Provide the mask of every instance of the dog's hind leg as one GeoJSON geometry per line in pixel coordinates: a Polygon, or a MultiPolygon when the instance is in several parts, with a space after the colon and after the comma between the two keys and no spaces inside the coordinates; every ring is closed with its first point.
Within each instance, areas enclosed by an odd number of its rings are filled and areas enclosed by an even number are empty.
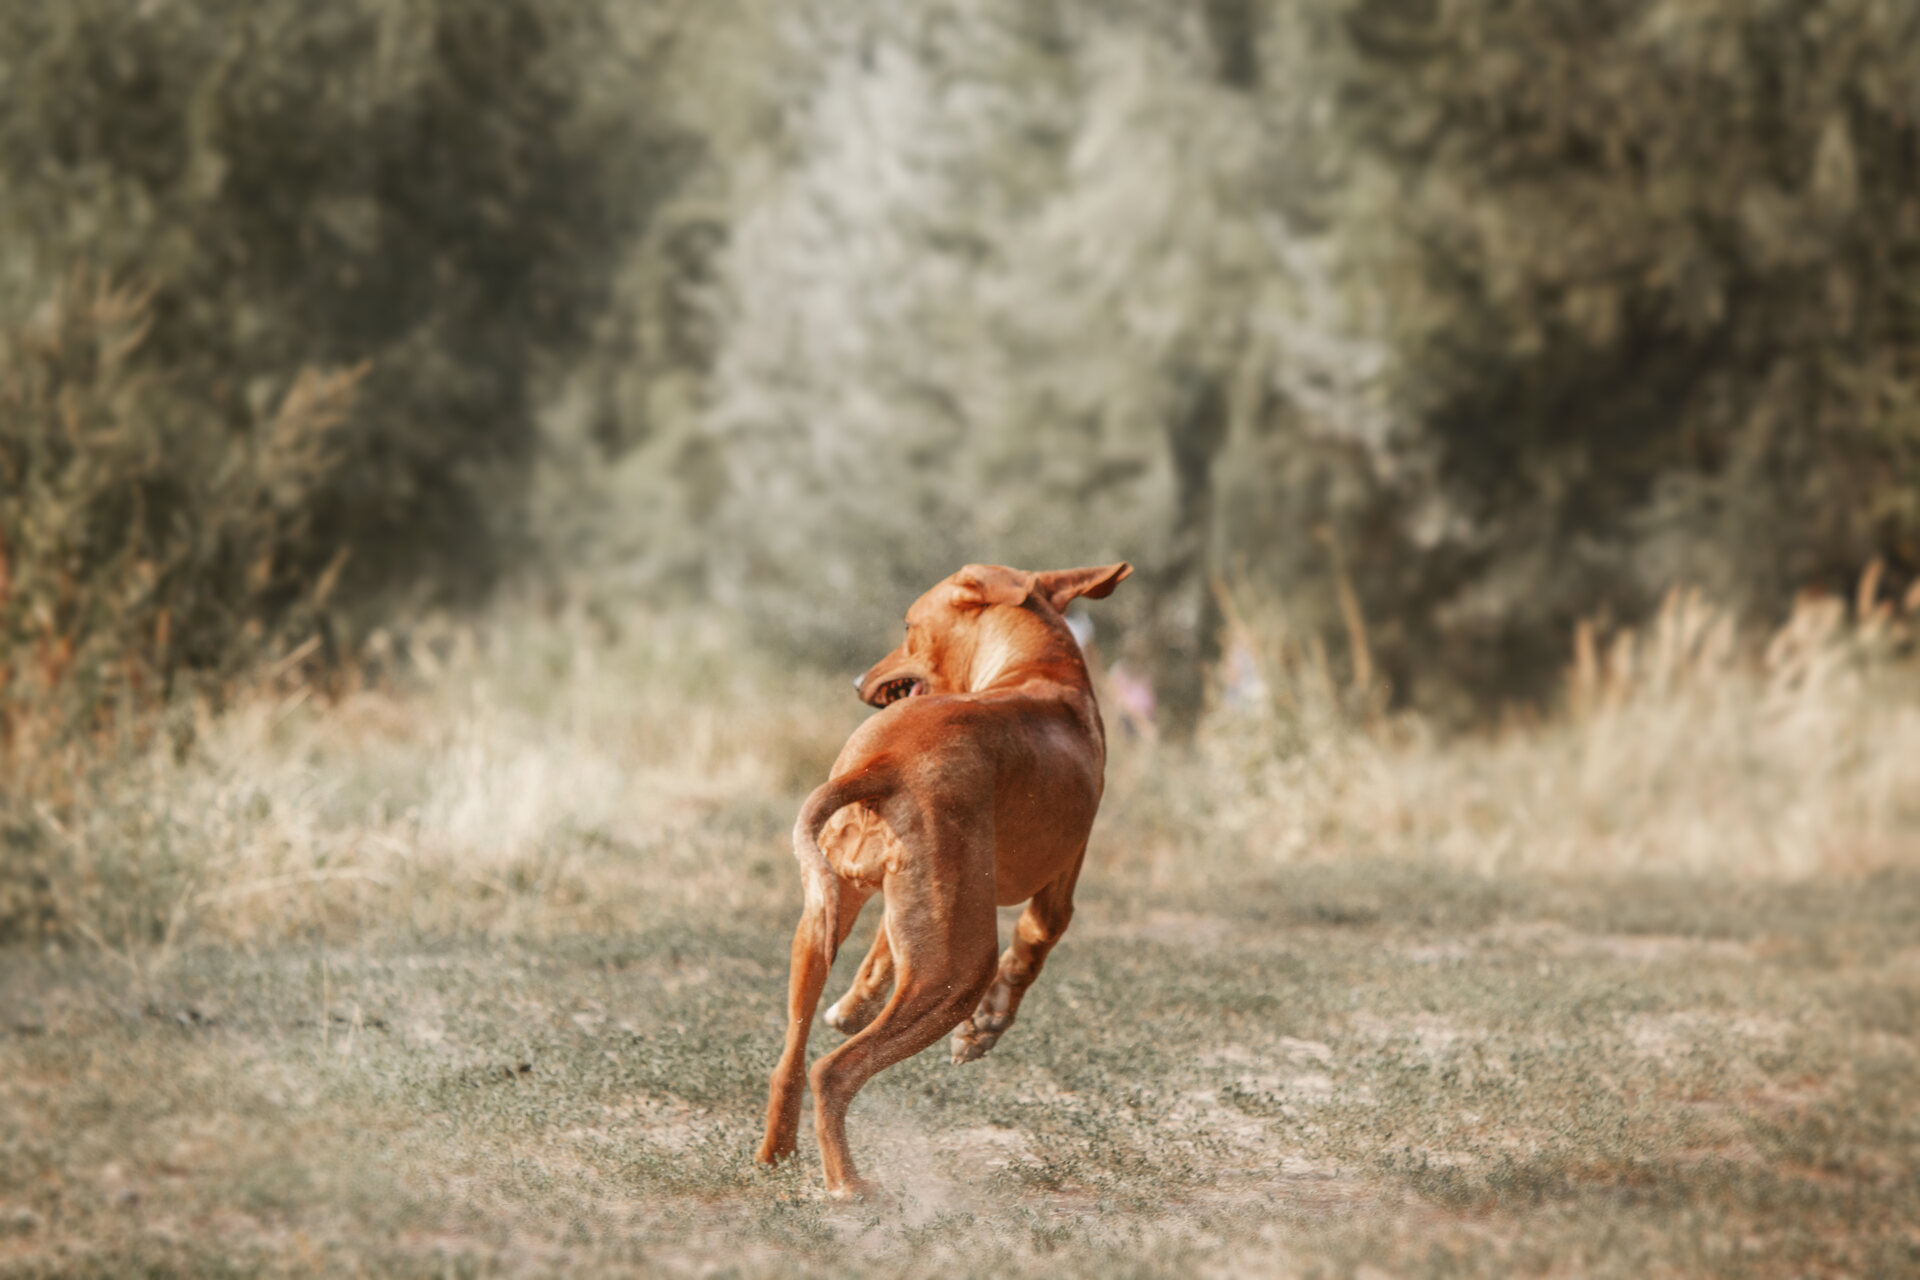
{"type": "MultiPolygon", "coordinates": [[[[827,949],[817,935],[819,927],[813,915],[804,912],[792,942],[786,1036],[783,1053],[771,1076],[765,1135],[756,1157],[761,1164],[773,1164],[794,1153],[806,1070],[806,1047],[811,1024],[828,976],[827,949]]],[[[836,944],[846,938],[872,889],[844,880],[840,882],[836,944]]]]}
{"type": "Polygon", "coordinates": [[[884,1006],[894,982],[894,963],[887,929],[883,926],[877,932],[873,943],[847,992],[826,1011],[825,1022],[843,1034],[851,1036],[867,1027],[884,1006]]]}
{"type": "Polygon", "coordinates": [[[951,904],[901,903],[895,898],[896,879],[889,877],[887,929],[893,935],[890,946],[898,972],[893,996],[871,1024],[813,1065],[811,1078],[815,1099],[817,1133],[828,1190],[838,1198],[861,1194],[872,1188],[858,1176],[846,1141],[846,1111],[854,1095],[873,1075],[937,1042],[979,999],[993,978],[996,928],[991,899],[983,899],[977,908],[954,911],[951,904]]]}
{"type": "Polygon", "coordinates": [[[1081,861],[1077,857],[1072,868],[1064,875],[1037,891],[1016,924],[1012,941],[1000,960],[995,978],[970,1018],[960,1023],[952,1035],[951,1052],[955,1064],[972,1061],[986,1054],[1013,1022],[1025,994],[1035,980],[1049,952],[1064,933],[1073,915],[1072,895],[1081,861]]]}

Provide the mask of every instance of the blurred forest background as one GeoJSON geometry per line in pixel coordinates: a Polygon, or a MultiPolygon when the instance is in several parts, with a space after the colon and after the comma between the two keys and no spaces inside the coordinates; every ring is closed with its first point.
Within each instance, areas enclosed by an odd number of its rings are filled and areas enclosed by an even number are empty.
{"type": "Polygon", "coordinates": [[[1223,591],[1277,599],[1346,685],[1455,723],[1552,696],[1582,619],[1602,630],[1640,622],[1674,584],[1696,585],[1747,622],[1777,623],[1804,589],[1846,591],[1877,560],[1875,590],[1897,601],[1920,572],[1920,9],[1887,0],[1119,0],[677,2],[389,0],[11,0],[0,19],[0,725],[14,749],[94,726],[99,707],[167,703],[294,650],[335,662],[406,642],[406,620],[523,582],[554,602],[715,603],[746,615],[764,646],[841,667],[861,664],[917,591],[966,560],[1059,565],[1129,557],[1141,576],[1100,620],[1102,645],[1153,672],[1168,734],[1192,729],[1221,640],[1223,591]]]}

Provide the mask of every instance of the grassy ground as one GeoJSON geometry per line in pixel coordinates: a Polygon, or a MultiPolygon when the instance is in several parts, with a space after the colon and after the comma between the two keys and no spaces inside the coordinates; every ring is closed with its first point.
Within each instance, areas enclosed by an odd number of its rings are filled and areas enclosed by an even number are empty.
{"type": "Polygon", "coordinates": [[[1121,741],[1077,919],[1007,1038],[984,1061],[957,1069],[933,1051],[880,1075],[853,1105],[854,1150],[892,1197],[849,1207],[824,1202],[808,1136],[798,1166],[766,1175],[749,1161],[780,1030],[786,942],[800,898],[784,835],[799,798],[860,710],[821,700],[806,676],[740,666],[724,633],[662,623],[610,638],[582,622],[420,646],[441,675],[415,694],[361,694],[332,709],[267,697],[203,728],[190,758],[137,760],[85,810],[15,830],[13,856],[46,870],[41,932],[0,949],[0,1274],[773,1274],[1902,1275],[1920,1266],[1920,845],[1895,787],[1913,718],[1870,668],[1747,722],[1733,677],[1637,701],[1614,689],[1612,712],[1443,748],[1407,725],[1360,733],[1272,667],[1276,712],[1238,725],[1223,714],[1192,753],[1121,741]],[[1791,773],[1785,745],[1813,733],[1846,759],[1791,773]],[[1684,833],[1690,856],[1659,869],[1647,832],[1684,833]],[[1583,807],[1581,785],[1618,787],[1618,804],[1583,807]],[[1728,815],[1718,844],[1696,828],[1701,810],[1728,815]],[[1819,840],[1793,825],[1809,812],[1828,816],[1819,840]]]}

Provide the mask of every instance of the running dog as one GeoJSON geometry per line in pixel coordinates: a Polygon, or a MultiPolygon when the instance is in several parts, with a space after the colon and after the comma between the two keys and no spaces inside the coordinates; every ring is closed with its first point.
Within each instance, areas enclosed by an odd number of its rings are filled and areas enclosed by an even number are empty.
{"type": "Polygon", "coordinates": [[[811,1066],[816,1130],[829,1195],[848,1200],[875,1190],[857,1175],[844,1130],[849,1101],[872,1076],[949,1034],[956,1064],[985,1055],[1012,1024],[1026,992],[1071,919],[1073,892],[1103,788],[1105,733],[1085,663],[1062,615],[1073,598],[1106,598],[1132,571],[1122,564],[1039,573],[971,564],[929,590],[907,611],[905,641],[857,680],[860,699],[881,710],[851,735],[825,783],[804,802],[792,836],[805,887],[805,907],[792,942],[786,1046],[773,1072],[760,1163],[775,1164],[796,1150],[809,1029],[835,954],[873,893],[884,895],[884,921],[848,992],[826,1014],[827,1023],[851,1038],[811,1066]],[[1008,949],[999,957],[996,907],[1028,902],[1008,949]]]}

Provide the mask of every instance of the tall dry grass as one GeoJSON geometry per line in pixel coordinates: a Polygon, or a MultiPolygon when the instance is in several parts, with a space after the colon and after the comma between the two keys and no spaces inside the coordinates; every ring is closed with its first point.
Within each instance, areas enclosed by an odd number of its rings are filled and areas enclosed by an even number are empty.
{"type": "MultiPolygon", "coordinates": [[[[795,670],[755,654],[715,615],[595,617],[510,608],[484,628],[432,622],[376,649],[410,655],[402,682],[367,677],[339,696],[315,697],[307,667],[285,664],[221,717],[200,704],[187,754],[163,741],[132,751],[74,806],[16,805],[0,917],[9,933],[83,937],[135,963],[190,936],[251,943],[319,931],[337,936],[373,929],[529,934],[636,927],[661,912],[783,904],[793,888],[785,835],[793,808],[864,711],[829,674],[795,670]]],[[[1108,793],[1090,875],[1117,892],[1225,890],[1265,867],[1304,860],[1425,859],[1489,874],[1608,875],[1655,872],[1776,879],[1920,865],[1920,680],[1911,649],[1920,596],[1882,602],[1871,575],[1856,602],[1807,599],[1772,636],[1746,635],[1698,593],[1675,592],[1645,632],[1580,632],[1562,707],[1477,736],[1443,737],[1419,720],[1385,713],[1378,689],[1341,686],[1324,654],[1293,641],[1277,608],[1238,610],[1214,706],[1192,747],[1166,748],[1115,723],[1108,793]]]]}
{"type": "Polygon", "coordinates": [[[1240,685],[1229,685],[1191,755],[1121,754],[1109,822],[1158,844],[1160,861],[1176,866],[1198,842],[1224,865],[1354,856],[1429,858],[1476,871],[1560,874],[1674,873],[1790,877],[1920,866],[1920,672],[1913,661],[1920,588],[1898,601],[1883,599],[1878,566],[1864,573],[1853,601],[1807,596],[1772,634],[1742,634],[1730,613],[1689,590],[1673,590],[1647,628],[1603,635],[1591,624],[1579,628],[1560,706],[1547,713],[1512,716],[1496,731],[1445,738],[1417,719],[1385,716],[1375,690],[1338,686],[1322,652],[1294,642],[1277,610],[1249,622],[1236,617],[1226,672],[1240,668],[1240,685]]]}
{"type": "Polygon", "coordinates": [[[750,844],[773,862],[789,799],[825,770],[859,710],[810,701],[804,678],[742,651],[733,632],[713,617],[622,618],[618,635],[581,613],[554,618],[512,608],[486,629],[430,618],[400,641],[377,632],[365,660],[342,674],[297,660],[275,663],[222,715],[203,697],[188,708],[190,751],[176,751],[171,737],[124,738],[118,763],[0,807],[11,822],[0,850],[0,936],[76,934],[120,955],[200,934],[240,942],[398,925],[426,931],[526,932],[604,927],[685,898],[721,858],[737,862],[750,844]],[[347,687],[317,691],[321,678],[347,687]]]}

